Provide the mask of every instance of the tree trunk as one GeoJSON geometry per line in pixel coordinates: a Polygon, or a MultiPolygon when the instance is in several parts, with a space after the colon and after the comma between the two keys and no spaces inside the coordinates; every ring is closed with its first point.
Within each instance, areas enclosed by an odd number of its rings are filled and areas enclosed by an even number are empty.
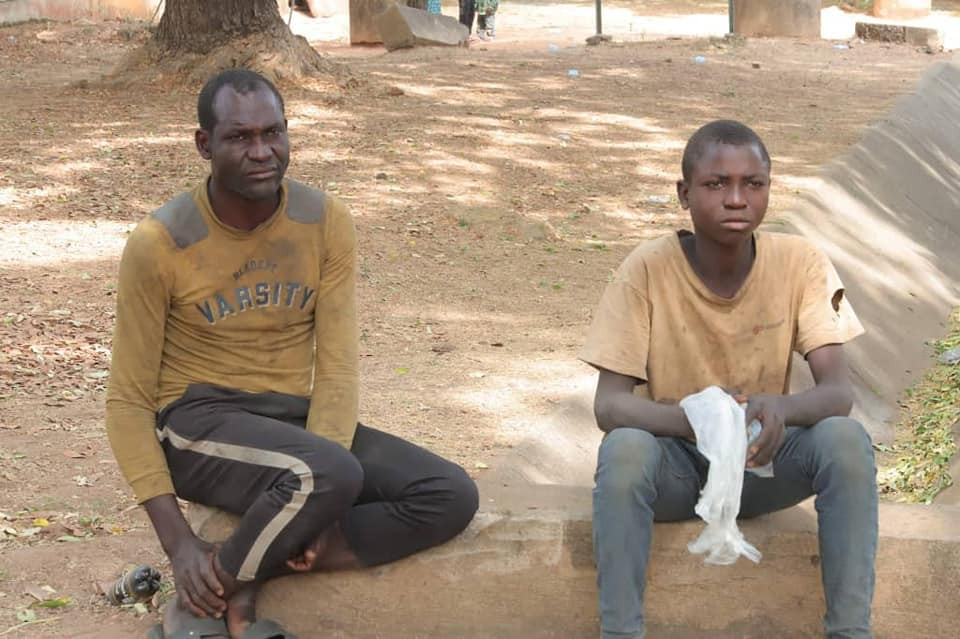
{"type": "Polygon", "coordinates": [[[293,35],[281,17],[277,0],[166,0],[164,12],[153,38],[145,47],[132,53],[121,65],[114,78],[117,83],[132,84],[145,79],[170,78],[174,83],[196,86],[224,68],[243,67],[258,71],[274,82],[321,76],[331,76],[340,85],[348,86],[358,82],[345,66],[328,60],[315,51],[303,37],[293,35]]]}
{"type": "Polygon", "coordinates": [[[169,50],[198,53],[206,53],[216,46],[232,38],[249,35],[275,32],[282,37],[282,32],[290,33],[279,14],[277,0],[168,0],[156,32],[157,43],[169,50]]]}

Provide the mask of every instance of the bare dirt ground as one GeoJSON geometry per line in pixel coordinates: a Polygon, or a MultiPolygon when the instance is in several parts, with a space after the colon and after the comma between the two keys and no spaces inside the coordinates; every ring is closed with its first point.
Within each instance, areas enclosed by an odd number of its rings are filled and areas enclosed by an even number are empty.
{"type": "MultiPolygon", "coordinates": [[[[637,241],[686,225],[673,194],[683,140],[700,124],[718,117],[735,117],[756,126],[774,155],[775,181],[771,224],[822,162],[840,153],[938,58],[910,48],[859,43],[837,50],[830,42],[667,40],[587,48],[578,44],[593,28],[567,22],[555,52],[534,35],[547,4],[506,4],[500,25],[503,41],[468,49],[399,51],[330,49],[353,68],[362,83],[349,89],[330,83],[285,88],[294,150],[290,175],[335,192],[350,204],[359,226],[362,345],[362,419],[450,456],[478,476],[495,472],[496,459],[572,397],[588,393],[594,376],[574,358],[594,305],[611,271],[637,241]]],[[[77,80],[95,81],[145,35],[134,24],[34,23],[0,29],[0,381],[0,637],[141,637],[156,616],[104,605],[94,584],[113,578],[129,562],[167,567],[147,522],[119,475],[103,432],[103,405],[112,327],[115,268],[126,234],[146,213],[205,176],[205,167],[193,149],[194,93],[159,88],[125,92],[77,86],[77,80]],[[27,607],[60,598],[61,607],[27,607]]],[[[679,13],[667,3],[649,3],[653,12],[679,13]]]]}

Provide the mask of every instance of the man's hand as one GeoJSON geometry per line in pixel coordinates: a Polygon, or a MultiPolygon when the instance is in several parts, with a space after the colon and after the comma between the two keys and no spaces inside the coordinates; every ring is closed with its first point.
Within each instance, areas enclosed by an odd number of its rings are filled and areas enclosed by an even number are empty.
{"type": "Polygon", "coordinates": [[[747,451],[746,467],[760,467],[769,463],[782,445],[786,435],[786,414],[785,397],[776,395],[752,395],[747,398],[747,404],[745,422],[748,426],[754,419],[759,420],[762,426],[761,433],[747,451]]]}
{"type": "Polygon", "coordinates": [[[199,617],[210,617],[220,618],[226,609],[226,603],[222,597],[224,589],[216,574],[212,559],[217,547],[194,536],[181,540],[170,556],[177,591],[182,607],[199,617]]]}

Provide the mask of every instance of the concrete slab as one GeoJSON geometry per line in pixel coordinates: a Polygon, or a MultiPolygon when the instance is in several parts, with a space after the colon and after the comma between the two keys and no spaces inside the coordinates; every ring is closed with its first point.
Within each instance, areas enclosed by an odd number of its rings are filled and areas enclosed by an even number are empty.
{"type": "Polygon", "coordinates": [[[378,15],[384,11],[393,0],[349,0],[349,40],[351,44],[377,44],[382,42],[381,38],[374,19],[378,15]]]}
{"type": "Polygon", "coordinates": [[[454,18],[394,3],[388,5],[384,11],[373,18],[384,45],[388,51],[421,46],[462,46],[469,36],[469,29],[454,18]]]}
{"type": "Polygon", "coordinates": [[[821,0],[780,0],[774,3],[767,0],[734,0],[733,4],[735,33],[750,37],[796,37],[814,39],[821,37],[821,0]]]}
{"type": "Polygon", "coordinates": [[[153,15],[160,0],[0,0],[0,24],[7,24],[36,19],[69,20],[82,18],[99,19],[131,18],[148,19],[153,15]]]}
{"type": "Polygon", "coordinates": [[[913,92],[899,100],[889,114],[865,132],[861,141],[847,154],[826,166],[816,187],[808,190],[789,217],[792,229],[811,238],[831,256],[847,286],[848,294],[868,332],[850,344],[848,349],[861,406],[869,406],[868,414],[861,417],[873,433],[887,431],[898,413],[897,399],[933,362],[926,341],[943,336],[949,312],[960,303],[960,191],[960,62],[935,64],[913,92]]]}
{"type": "Polygon", "coordinates": [[[932,28],[885,23],[857,22],[855,28],[856,36],[864,40],[873,40],[887,42],[903,43],[915,46],[925,47],[932,51],[938,51],[943,48],[944,40],[943,34],[940,30],[932,28]]]}
{"type": "MultiPolygon", "coordinates": [[[[592,559],[590,489],[550,486],[504,488],[482,485],[482,511],[464,534],[443,546],[388,566],[366,571],[286,577],[268,583],[261,597],[258,613],[278,619],[303,638],[543,639],[573,639],[597,636],[595,573],[592,559]]],[[[742,523],[743,534],[765,554],[759,565],[744,561],[729,567],[707,566],[685,546],[700,533],[701,522],[656,525],[647,605],[652,637],[767,639],[820,636],[823,611],[815,515],[809,503],[797,508],[742,523]]],[[[883,504],[874,619],[877,639],[909,637],[948,637],[960,624],[956,593],[960,587],[960,508],[883,504]]],[[[209,539],[221,539],[232,525],[226,517],[198,508],[189,517],[202,535],[209,539]]]]}

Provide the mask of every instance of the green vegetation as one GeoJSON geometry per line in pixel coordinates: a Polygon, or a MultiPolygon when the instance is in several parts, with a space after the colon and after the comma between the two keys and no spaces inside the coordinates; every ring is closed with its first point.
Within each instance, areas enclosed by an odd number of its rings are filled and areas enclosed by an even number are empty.
{"type": "MultiPolygon", "coordinates": [[[[895,460],[892,464],[880,469],[878,480],[881,495],[897,501],[929,504],[938,493],[953,484],[947,468],[957,451],[952,429],[960,420],[960,364],[937,363],[917,385],[907,391],[904,403],[904,417],[897,429],[903,439],[891,449],[880,448],[881,452],[888,452],[895,460]]],[[[947,337],[931,344],[937,355],[960,345],[960,310],[952,316],[947,337]]]]}

